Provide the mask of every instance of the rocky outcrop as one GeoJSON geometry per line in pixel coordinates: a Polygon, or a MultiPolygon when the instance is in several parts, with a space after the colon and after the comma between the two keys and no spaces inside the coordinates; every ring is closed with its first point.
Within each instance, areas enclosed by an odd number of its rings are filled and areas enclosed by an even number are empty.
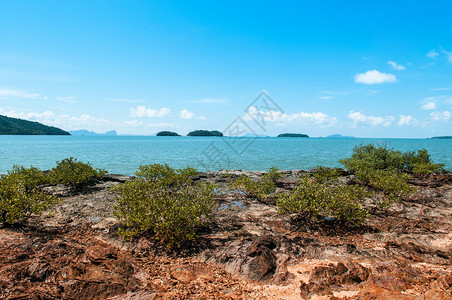
{"type": "MultiPolygon", "coordinates": [[[[419,189],[416,195],[395,205],[388,211],[375,209],[362,227],[347,227],[334,220],[312,219],[302,215],[280,215],[274,206],[247,198],[242,194],[224,190],[227,183],[244,173],[258,180],[264,172],[230,171],[213,173],[202,173],[196,180],[216,182],[220,187],[218,195],[219,207],[208,229],[200,233],[200,239],[191,247],[172,253],[148,235],[129,242],[117,236],[119,225],[113,213],[116,195],[109,188],[134,177],[118,175],[109,175],[83,190],[74,192],[64,186],[47,186],[47,190],[63,198],[55,210],[33,218],[24,226],[16,228],[0,228],[0,298],[21,299],[77,299],[81,298],[116,299],[290,299],[323,297],[337,299],[452,299],[452,174],[446,174],[417,177],[410,182],[419,189]]],[[[284,177],[277,182],[280,190],[294,188],[305,171],[284,171],[284,177]]],[[[352,175],[344,172],[340,182],[347,183],[352,175]]]]}

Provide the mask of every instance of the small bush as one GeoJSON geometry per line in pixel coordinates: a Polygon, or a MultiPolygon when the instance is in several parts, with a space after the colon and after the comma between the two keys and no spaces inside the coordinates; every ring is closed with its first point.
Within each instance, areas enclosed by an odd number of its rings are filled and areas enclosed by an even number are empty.
{"type": "Polygon", "coordinates": [[[166,164],[151,164],[139,166],[139,169],[135,173],[136,176],[150,180],[154,181],[158,180],[167,185],[172,185],[178,183],[187,183],[192,181],[192,178],[198,175],[198,171],[191,167],[187,167],[183,169],[174,169],[166,164]]]}
{"type": "Polygon", "coordinates": [[[263,175],[261,179],[257,181],[253,180],[248,176],[244,174],[240,175],[237,179],[230,183],[228,187],[232,189],[243,191],[247,197],[253,198],[257,199],[262,202],[268,202],[268,196],[275,192],[277,187],[276,180],[282,177],[282,174],[278,170],[277,166],[273,166],[267,173],[263,175]]]}
{"type": "Polygon", "coordinates": [[[114,191],[118,192],[117,201],[114,210],[115,216],[124,221],[125,228],[121,228],[119,233],[127,238],[130,238],[144,232],[149,232],[164,243],[171,247],[177,246],[187,241],[193,240],[197,237],[196,232],[199,228],[205,225],[212,211],[217,204],[214,198],[215,185],[208,183],[193,183],[191,177],[198,172],[192,168],[187,168],[180,170],[175,170],[166,165],[154,164],[140,167],[136,174],[140,177],[115,187],[114,191]]]}
{"type": "Polygon", "coordinates": [[[352,156],[349,158],[339,160],[347,169],[355,171],[364,170],[396,170],[400,172],[419,173],[426,174],[443,170],[443,164],[434,164],[431,160],[427,150],[423,149],[416,152],[410,151],[405,153],[388,148],[384,146],[375,146],[370,144],[368,145],[362,145],[354,147],[352,156]]]}
{"type": "Polygon", "coordinates": [[[423,149],[417,151],[416,155],[413,151],[408,152],[404,154],[408,164],[407,168],[406,166],[406,171],[411,172],[415,174],[429,174],[437,172],[444,171],[444,164],[436,164],[432,162],[429,155],[427,150],[423,149]]]}
{"type": "Polygon", "coordinates": [[[366,210],[362,207],[362,203],[366,197],[370,197],[371,195],[366,188],[357,185],[345,186],[332,186],[311,177],[305,177],[297,188],[288,193],[282,194],[276,199],[276,205],[280,213],[307,213],[313,217],[334,217],[342,221],[358,225],[367,218],[368,214],[366,210]]]}
{"type": "Polygon", "coordinates": [[[12,170],[5,176],[0,178],[0,222],[5,222],[11,224],[23,222],[33,214],[35,213],[39,213],[53,206],[58,200],[58,199],[43,192],[39,187],[39,186],[48,182],[47,176],[41,171],[34,167],[26,168],[22,166],[14,166],[12,170]]]}
{"type": "Polygon", "coordinates": [[[395,202],[399,202],[402,198],[407,197],[416,192],[415,188],[410,186],[407,182],[412,177],[408,174],[399,172],[396,170],[389,170],[359,170],[356,174],[359,179],[362,183],[371,187],[376,190],[381,192],[383,197],[379,198],[377,202],[378,205],[383,208],[388,208],[395,202]]]}
{"type": "Polygon", "coordinates": [[[316,172],[311,175],[317,180],[321,182],[335,181],[336,180],[341,176],[341,170],[338,168],[331,168],[323,166],[319,166],[316,168],[316,172]]]}
{"type": "Polygon", "coordinates": [[[382,195],[377,202],[382,208],[388,208],[395,202],[400,201],[403,197],[407,197],[415,193],[416,189],[412,187],[407,183],[411,178],[410,173],[419,173],[426,174],[442,170],[442,164],[434,164],[431,160],[427,150],[423,149],[416,152],[412,151],[406,152],[396,151],[382,146],[376,147],[371,144],[369,145],[354,147],[354,152],[350,158],[339,160],[345,167],[355,172],[359,181],[382,193],[382,195]]]}
{"type": "Polygon", "coordinates": [[[83,163],[72,157],[70,157],[58,162],[57,163],[56,167],[50,170],[49,179],[52,184],[66,184],[71,186],[77,188],[86,184],[93,180],[101,177],[108,173],[106,170],[98,169],[94,169],[90,163],[83,163]]]}

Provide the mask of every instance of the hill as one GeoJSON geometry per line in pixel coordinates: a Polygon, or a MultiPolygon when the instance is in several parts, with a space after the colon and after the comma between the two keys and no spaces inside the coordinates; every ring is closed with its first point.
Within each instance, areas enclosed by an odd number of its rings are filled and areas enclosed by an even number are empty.
{"type": "Polygon", "coordinates": [[[178,133],[170,131],[161,131],[157,133],[156,136],[181,136],[178,133]]]}
{"type": "Polygon", "coordinates": [[[327,136],[324,138],[337,139],[341,139],[354,138],[356,137],[350,136],[344,136],[340,134],[335,134],[327,136]]]}
{"type": "Polygon", "coordinates": [[[109,131],[105,133],[98,133],[91,131],[87,131],[89,130],[81,129],[83,130],[79,130],[69,131],[70,134],[76,136],[101,136],[99,135],[106,136],[116,136],[117,134],[117,132],[115,130],[109,131]]]}
{"type": "Polygon", "coordinates": [[[435,136],[437,137],[432,137],[432,139],[452,139],[452,136],[435,136]]]}
{"type": "Polygon", "coordinates": [[[280,134],[276,137],[293,137],[304,138],[308,138],[310,137],[306,134],[294,133],[283,133],[281,134],[280,134]]]}
{"type": "Polygon", "coordinates": [[[11,118],[6,116],[0,115],[0,135],[70,135],[70,133],[58,128],[50,126],[45,125],[38,122],[23,120],[24,119],[11,118]]]}
{"type": "Polygon", "coordinates": [[[205,130],[196,130],[191,132],[190,132],[186,135],[189,136],[199,136],[212,137],[214,136],[221,137],[224,135],[219,131],[215,130],[211,131],[205,130]]]}

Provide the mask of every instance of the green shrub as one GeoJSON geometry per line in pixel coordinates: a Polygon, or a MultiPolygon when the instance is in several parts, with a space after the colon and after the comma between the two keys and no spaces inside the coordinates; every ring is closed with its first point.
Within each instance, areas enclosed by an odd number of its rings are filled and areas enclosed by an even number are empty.
{"type": "Polygon", "coordinates": [[[404,154],[408,163],[406,170],[415,174],[429,174],[441,171],[445,171],[443,170],[444,164],[436,164],[432,162],[429,155],[427,150],[423,149],[417,151],[417,155],[412,151],[408,152],[404,154]]]}
{"type": "Polygon", "coordinates": [[[22,166],[14,166],[12,170],[5,176],[0,178],[0,222],[5,222],[11,224],[23,222],[33,214],[35,213],[39,213],[53,206],[58,200],[58,199],[43,192],[39,187],[39,186],[48,182],[47,176],[41,171],[34,167],[26,168],[22,166]]]}
{"type": "Polygon", "coordinates": [[[298,213],[302,212],[307,213],[313,217],[334,217],[342,221],[358,225],[368,216],[367,211],[362,207],[362,203],[366,197],[370,197],[371,195],[366,188],[358,185],[343,186],[332,186],[311,177],[305,177],[296,189],[288,193],[282,194],[276,199],[276,205],[280,213],[298,213]]]}
{"type": "Polygon", "coordinates": [[[371,144],[369,145],[354,147],[354,152],[350,158],[339,160],[345,167],[355,172],[359,181],[382,193],[382,195],[377,202],[382,208],[388,208],[395,202],[399,201],[404,197],[408,197],[417,191],[412,187],[407,183],[411,178],[410,173],[421,174],[426,174],[442,170],[442,164],[434,164],[431,160],[427,150],[423,149],[416,152],[412,151],[405,152],[397,151],[382,146],[376,147],[371,144]]]}
{"type": "Polygon", "coordinates": [[[354,147],[352,156],[349,158],[339,160],[347,169],[355,171],[364,170],[384,170],[388,169],[395,170],[402,172],[419,173],[426,174],[443,170],[443,164],[434,164],[431,160],[427,150],[423,149],[416,152],[412,151],[404,152],[398,151],[382,146],[377,147],[372,144],[367,145],[362,145],[354,147]]]}
{"type": "Polygon", "coordinates": [[[399,202],[403,197],[407,197],[416,192],[415,188],[410,186],[407,182],[412,177],[406,173],[402,173],[395,170],[388,169],[386,170],[359,170],[356,174],[360,181],[364,184],[369,186],[378,191],[382,192],[382,197],[378,199],[377,204],[383,208],[388,208],[395,202],[399,202]]]}
{"type": "Polygon", "coordinates": [[[352,156],[349,158],[339,160],[340,163],[344,165],[347,169],[355,171],[362,170],[374,170],[381,169],[379,170],[389,169],[404,170],[406,161],[402,152],[389,149],[384,146],[375,147],[372,143],[367,145],[362,145],[354,147],[352,156]]]}
{"type": "Polygon", "coordinates": [[[166,164],[151,164],[139,166],[139,169],[135,173],[136,176],[150,180],[154,181],[158,180],[168,185],[172,185],[178,183],[187,183],[192,181],[192,178],[198,175],[198,171],[191,167],[187,167],[183,169],[174,169],[166,164]]]}
{"type": "Polygon", "coordinates": [[[88,183],[93,180],[101,177],[108,173],[106,170],[98,169],[94,169],[90,163],[83,163],[72,157],[70,157],[58,162],[56,166],[50,170],[49,176],[51,184],[65,184],[69,185],[73,187],[79,187],[83,185],[88,183]]]}
{"type": "Polygon", "coordinates": [[[197,173],[192,167],[181,170],[175,170],[165,165],[155,165],[140,166],[136,174],[141,177],[117,186],[113,189],[118,193],[114,213],[116,217],[124,222],[125,228],[121,228],[119,233],[127,238],[130,238],[144,232],[149,232],[164,243],[171,247],[179,245],[187,241],[191,241],[197,237],[196,232],[199,228],[205,225],[212,211],[217,205],[214,195],[215,184],[207,183],[194,183],[190,178],[197,173]]]}
{"type": "Polygon", "coordinates": [[[250,177],[244,174],[241,175],[235,180],[228,185],[229,189],[239,190],[244,192],[247,197],[253,198],[257,199],[262,202],[267,202],[268,196],[275,192],[277,187],[276,180],[282,177],[282,174],[278,170],[277,166],[273,166],[267,173],[262,176],[262,178],[256,181],[251,179],[250,177]]]}
{"type": "Polygon", "coordinates": [[[311,175],[317,180],[321,182],[335,181],[336,180],[341,176],[341,170],[338,168],[331,168],[323,166],[319,166],[316,168],[316,172],[311,175]]]}

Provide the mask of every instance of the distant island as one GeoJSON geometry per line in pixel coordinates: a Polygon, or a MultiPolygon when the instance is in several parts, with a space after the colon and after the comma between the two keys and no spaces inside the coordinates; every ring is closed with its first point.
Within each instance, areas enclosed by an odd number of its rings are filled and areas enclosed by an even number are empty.
{"type": "Polygon", "coordinates": [[[308,138],[310,137],[306,134],[294,133],[283,133],[281,134],[280,134],[276,137],[289,137],[304,138],[308,138]]]}
{"type": "Polygon", "coordinates": [[[332,135],[326,136],[325,138],[343,139],[352,138],[356,138],[352,136],[344,136],[340,134],[334,134],[332,135]]]}
{"type": "Polygon", "coordinates": [[[38,122],[33,121],[29,121],[21,119],[8,117],[6,116],[0,115],[0,135],[70,135],[70,133],[61,129],[54,127],[45,125],[38,122]]]}
{"type": "Polygon", "coordinates": [[[82,129],[84,130],[79,130],[69,131],[70,134],[74,136],[117,136],[117,132],[115,130],[109,131],[105,133],[98,133],[91,131],[86,130],[82,129]]]}
{"type": "Polygon", "coordinates": [[[178,133],[170,131],[161,131],[157,133],[156,136],[181,136],[178,133]]]}
{"type": "Polygon", "coordinates": [[[211,131],[205,130],[196,130],[188,133],[187,136],[192,136],[215,137],[222,137],[223,135],[224,134],[219,131],[215,130],[211,131]]]}
{"type": "Polygon", "coordinates": [[[452,136],[435,136],[437,137],[432,137],[432,139],[452,139],[452,136]]]}

